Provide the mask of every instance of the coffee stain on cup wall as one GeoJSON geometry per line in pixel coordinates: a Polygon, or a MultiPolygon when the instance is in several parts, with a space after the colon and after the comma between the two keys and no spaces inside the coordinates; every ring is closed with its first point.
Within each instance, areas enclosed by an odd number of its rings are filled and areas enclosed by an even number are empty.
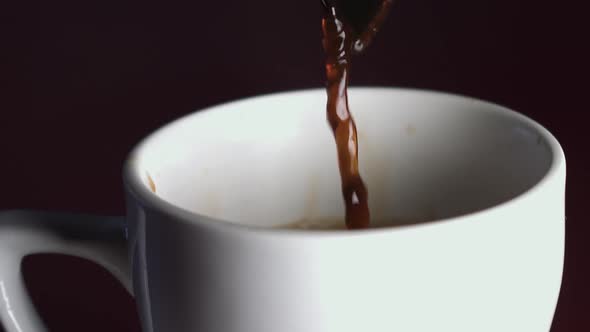
{"type": "Polygon", "coordinates": [[[148,185],[150,189],[153,193],[156,193],[156,186],[154,181],[150,175],[149,173],[146,173],[148,185]]]}

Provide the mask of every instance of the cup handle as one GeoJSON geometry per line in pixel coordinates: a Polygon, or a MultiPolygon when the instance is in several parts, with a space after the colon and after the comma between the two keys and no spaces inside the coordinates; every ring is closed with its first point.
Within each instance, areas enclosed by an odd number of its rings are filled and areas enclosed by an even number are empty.
{"type": "Polygon", "coordinates": [[[0,211],[0,320],[7,332],[39,332],[48,330],[43,323],[35,309],[25,287],[20,267],[22,259],[29,254],[42,253],[55,253],[71,255],[89,259],[102,265],[116,277],[130,293],[132,292],[126,246],[126,231],[124,217],[96,216],[64,213],[12,210],[10,211],[0,211]]]}

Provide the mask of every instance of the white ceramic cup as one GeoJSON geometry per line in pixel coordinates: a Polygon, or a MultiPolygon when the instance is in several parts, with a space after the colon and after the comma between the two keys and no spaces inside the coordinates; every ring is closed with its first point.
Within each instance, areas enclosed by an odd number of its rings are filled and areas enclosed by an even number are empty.
{"type": "Polygon", "coordinates": [[[325,92],[321,90],[298,91],[251,98],[206,109],[172,122],[145,139],[131,154],[123,170],[128,209],[126,218],[85,216],[25,211],[6,211],[0,215],[0,317],[9,332],[45,331],[26,294],[18,266],[23,255],[39,252],[59,252],[90,258],[106,266],[131,289],[126,266],[132,266],[132,283],[144,332],[269,332],[516,331],[549,331],[560,288],[564,248],[564,210],[565,158],[557,141],[547,130],[526,117],[495,104],[449,94],[390,88],[354,88],[348,93],[359,131],[361,173],[367,183],[373,220],[380,228],[356,231],[336,230],[289,230],[276,227],[302,219],[315,220],[344,217],[334,141],[325,119],[325,92]]]}

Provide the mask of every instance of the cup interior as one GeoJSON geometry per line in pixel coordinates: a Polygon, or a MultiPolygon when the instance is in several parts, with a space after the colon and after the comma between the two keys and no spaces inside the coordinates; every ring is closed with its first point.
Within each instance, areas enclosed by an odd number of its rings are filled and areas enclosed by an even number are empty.
{"type": "MultiPolygon", "coordinates": [[[[326,220],[343,219],[344,213],[334,140],[325,117],[326,92],[319,89],[269,95],[228,103],[191,114],[165,126],[144,140],[132,154],[133,171],[145,189],[156,192],[151,194],[179,208],[229,222],[262,227],[274,227],[302,220],[326,220]]],[[[469,98],[441,93],[389,88],[352,88],[349,92],[350,107],[358,127],[360,170],[368,188],[372,222],[377,226],[391,226],[444,219],[481,211],[513,199],[531,189],[549,172],[555,154],[549,133],[530,119],[497,105],[469,98]]]]}

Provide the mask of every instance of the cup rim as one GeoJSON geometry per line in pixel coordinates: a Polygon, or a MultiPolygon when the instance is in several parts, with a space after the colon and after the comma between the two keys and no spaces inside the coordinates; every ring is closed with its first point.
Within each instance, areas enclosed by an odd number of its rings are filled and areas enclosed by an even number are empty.
{"type": "Polygon", "coordinates": [[[348,237],[371,236],[378,234],[396,233],[457,223],[463,222],[502,210],[532,196],[542,188],[549,181],[565,170],[565,156],[562,148],[556,138],[542,125],[528,117],[511,109],[499,104],[464,95],[433,90],[398,87],[378,86],[357,86],[348,88],[353,92],[376,92],[383,93],[400,92],[434,96],[457,98],[464,102],[486,106],[495,112],[501,112],[531,126],[546,142],[551,152],[551,163],[547,171],[538,181],[525,191],[510,199],[480,210],[456,216],[430,220],[423,223],[364,229],[351,231],[344,229],[325,230],[295,229],[264,227],[242,224],[221,219],[194,212],[171,203],[155,194],[143,183],[137,163],[141,153],[158,134],[172,127],[197,113],[213,111],[223,106],[253,101],[264,98],[325,92],[324,88],[316,88],[282,91],[246,97],[217,104],[189,113],[167,123],[153,131],[138,142],[129,153],[123,166],[123,183],[126,190],[145,207],[166,215],[175,220],[221,231],[237,231],[284,236],[348,237]]]}

